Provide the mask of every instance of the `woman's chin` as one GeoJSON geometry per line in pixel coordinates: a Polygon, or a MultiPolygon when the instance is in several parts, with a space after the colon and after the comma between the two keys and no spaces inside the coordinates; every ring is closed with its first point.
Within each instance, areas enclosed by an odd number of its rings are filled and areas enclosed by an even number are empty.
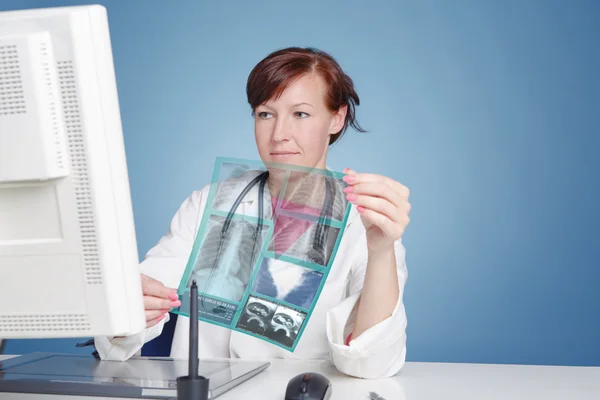
{"type": "Polygon", "coordinates": [[[288,153],[286,154],[270,154],[269,157],[271,162],[276,163],[288,164],[301,165],[302,157],[297,153],[288,153]]]}
{"type": "Polygon", "coordinates": [[[305,168],[310,169],[323,169],[326,167],[320,167],[319,162],[316,166],[314,160],[308,160],[300,154],[296,154],[274,155],[270,154],[267,160],[262,160],[267,164],[271,163],[276,165],[272,166],[277,169],[276,164],[284,165],[288,165],[292,166],[305,168]]]}

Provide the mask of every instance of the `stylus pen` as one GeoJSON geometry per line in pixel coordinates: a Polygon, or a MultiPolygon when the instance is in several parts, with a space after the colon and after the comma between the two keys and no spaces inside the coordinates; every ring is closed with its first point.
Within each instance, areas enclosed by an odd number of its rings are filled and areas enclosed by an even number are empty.
{"type": "Polygon", "coordinates": [[[190,330],[189,347],[190,345],[189,354],[189,373],[190,377],[198,377],[198,362],[199,364],[198,355],[198,290],[196,280],[193,280],[192,283],[190,297],[190,330]]]}

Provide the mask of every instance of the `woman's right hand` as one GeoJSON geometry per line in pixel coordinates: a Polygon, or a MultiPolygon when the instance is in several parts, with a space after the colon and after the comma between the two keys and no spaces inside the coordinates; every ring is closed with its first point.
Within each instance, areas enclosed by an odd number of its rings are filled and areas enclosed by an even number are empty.
{"type": "Polygon", "coordinates": [[[177,289],[167,288],[163,283],[143,274],[141,276],[143,296],[146,319],[146,327],[149,328],[155,325],[162,320],[171,309],[175,307],[179,307],[182,303],[178,300],[177,289]]]}

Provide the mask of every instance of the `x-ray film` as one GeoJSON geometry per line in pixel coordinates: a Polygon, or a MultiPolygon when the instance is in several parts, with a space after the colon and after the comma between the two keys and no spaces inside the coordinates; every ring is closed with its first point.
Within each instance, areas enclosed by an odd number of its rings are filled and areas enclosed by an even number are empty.
{"type": "Polygon", "coordinates": [[[206,204],[190,257],[178,289],[182,305],[172,312],[189,317],[190,301],[198,301],[199,320],[215,324],[259,338],[291,351],[295,349],[320,295],[335,257],[350,211],[350,205],[343,191],[347,184],[342,180],[344,173],[285,164],[265,164],[259,161],[223,158],[217,158],[206,204]],[[190,299],[190,287],[194,279],[197,283],[199,299],[190,299]]]}

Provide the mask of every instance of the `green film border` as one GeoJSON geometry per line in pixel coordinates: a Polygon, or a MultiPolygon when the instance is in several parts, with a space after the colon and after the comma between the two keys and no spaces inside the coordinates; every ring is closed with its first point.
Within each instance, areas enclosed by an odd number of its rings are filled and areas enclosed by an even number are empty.
{"type": "Polygon", "coordinates": [[[292,303],[277,299],[255,292],[250,291],[249,295],[248,297],[252,296],[253,297],[283,306],[291,309],[296,310],[303,312],[307,314],[307,316],[310,311],[310,308],[308,309],[298,306],[292,303]]]}
{"type": "Polygon", "coordinates": [[[230,164],[237,164],[256,167],[261,170],[264,170],[269,167],[277,168],[290,171],[307,173],[330,176],[336,178],[342,178],[347,175],[341,172],[337,172],[329,169],[324,169],[280,163],[267,163],[257,160],[252,160],[223,157],[217,157],[216,162],[219,166],[225,163],[230,164]]]}
{"type": "Polygon", "coordinates": [[[262,257],[272,259],[276,261],[281,261],[285,262],[306,268],[318,272],[323,272],[329,269],[333,259],[333,253],[328,265],[321,265],[295,258],[291,256],[283,255],[276,255],[273,251],[265,250],[262,257]]]}
{"type": "MultiPolygon", "coordinates": [[[[199,318],[206,322],[217,325],[246,334],[293,352],[302,336],[307,324],[310,319],[327,280],[331,266],[335,260],[344,233],[346,228],[352,205],[347,201],[344,218],[341,222],[329,219],[320,218],[319,222],[340,229],[328,266],[317,265],[312,263],[304,263],[293,257],[279,256],[278,259],[296,264],[323,273],[323,279],[299,332],[291,348],[268,338],[236,327],[240,315],[251,293],[251,289],[259,269],[266,255],[273,253],[264,251],[273,234],[273,222],[263,218],[261,223],[268,226],[267,236],[264,241],[261,250],[242,300],[238,304],[240,305],[233,316],[231,324],[225,324],[210,320],[199,318]]],[[[227,163],[254,166],[261,170],[265,170],[265,162],[236,158],[217,157],[211,183],[218,183],[222,164],[227,163]]],[[[186,291],[188,281],[197,258],[199,250],[204,240],[203,236],[197,235],[183,276],[178,289],[180,296],[186,291]]],[[[198,233],[203,233],[211,216],[216,215],[222,217],[229,214],[212,208],[212,202],[216,194],[218,185],[211,184],[207,201],[198,233]]],[[[267,165],[291,171],[303,172],[323,175],[341,179],[347,174],[329,170],[275,163],[270,163],[267,165]]],[[[279,303],[290,308],[305,311],[303,308],[264,296],[252,295],[275,303],[279,303]]],[[[246,220],[258,223],[258,218],[239,214],[234,214],[231,218],[246,220]]],[[[183,315],[189,318],[189,314],[176,310],[172,311],[177,314],[183,315]]],[[[222,299],[228,303],[237,303],[229,300],[222,299]]]]}
{"type": "Polygon", "coordinates": [[[325,217],[320,217],[313,216],[307,217],[305,213],[289,211],[280,209],[278,216],[284,216],[297,219],[302,220],[318,223],[324,225],[328,225],[332,227],[340,229],[343,227],[343,223],[337,220],[325,217]]]}
{"type": "MultiPolygon", "coordinates": [[[[328,218],[323,217],[315,218],[316,220],[303,217],[298,212],[298,215],[293,215],[297,213],[295,213],[283,212],[279,215],[287,216],[292,218],[305,220],[323,225],[327,225],[334,228],[340,229],[344,228],[344,224],[342,222],[328,218]]],[[[206,211],[211,213],[211,214],[223,217],[226,217],[231,214],[227,211],[223,211],[218,209],[210,209],[209,211],[208,206],[206,211]]],[[[237,215],[246,216],[246,214],[233,213],[232,215],[237,215]]],[[[264,218],[263,216],[263,220],[270,220],[270,218],[264,218]]]]}

